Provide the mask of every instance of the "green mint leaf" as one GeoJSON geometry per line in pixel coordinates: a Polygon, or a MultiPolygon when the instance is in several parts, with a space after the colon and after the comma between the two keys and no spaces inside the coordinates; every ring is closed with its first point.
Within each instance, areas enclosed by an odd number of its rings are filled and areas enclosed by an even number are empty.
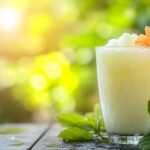
{"type": "Polygon", "coordinates": [[[99,118],[97,122],[97,134],[100,134],[101,128],[101,119],[99,118]]]}
{"type": "Polygon", "coordinates": [[[99,108],[99,105],[97,105],[94,110],[93,112],[85,114],[85,116],[83,116],[79,114],[75,113],[63,114],[58,116],[58,120],[62,126],[68,127],[68,128],[61,132],[60,131],[59,137],[60,137],[66,140],[83,141],[92,140],[96,135],[99,136],[100,136],[101,131],[105,131],[104,121],[103,120],[102,115],[99,108]]]}
{"type": "Polygon", "coordinates": [[[140,140],[139,145],[139,146],[141,149],[142,150],[150,150],[150,136],[148,135],[146,136],[140,140]]]}
{"type": "Polygon", "coordinates": [[[76,125],[81,122],[85,122],[85,120],[83,116],[79,114],[75,113],[69,113],[67,114],[62,114],[58,116],[58,120],[62,126],[71,127],[76,125]]]}
{"type": "Polygon", "coordinates": [[[73,141],[86,141],[93,140],[93,135],[90,133],[80,128],[75,127],[71,127],[69,128],[64,130],[60,132],[61,133],[57,136],[63,138],[64,140],[73,141]]]}
{"type": "Polygon", "coordinates": [[[80,122],[72,127],[77,127],[83,129],[87,131],[95,131],[97,129],[95,128],[87,121],[83,122],[80,122]]]}
{"type": "Polygon", "coordinates": [[[87,113],[85,116],[87,120],[88,124],[90,124],[92,127],[96,129],[97,127],[97,120],[96,116],[92,113],[87,113]]]}
{"type": "Polygon", "coordinates": [[[87,131],[95,131],[96,129],[95,125],[94,127],[93,124],[93,120],[91,121],[81,115],[74,113],[70,113],[68,114],[63,114],[58,116],[58,119],[60,123],[62,126],[71,127],[77,127],[83,129],[87,131]]]}
{"type": "Polygon", "coordinates": [[[99,104],[96,104],[94,108],[94,109],[93,113],[96,119],[98,120],[101,115],[101,109],[99,104]]]}
{"type": "Polygon", "coordinates": [[[45,147],[53,147],[57,148],[61,145],[60,144],[56,142],[53,142],[49,144],[45,147]]]}
{"type": "Polygon", "coordinates": [[[100,110],[99,105],[96,105],[93,112],[92,113],[88,113],[87,112],[86,117],[88,121],[93,127],[95,129],[95,133],[99,135],[100,135],[101,130],[102,131],[105,132],[105,126],[101,111],[100,110]]]}
{"type": "Polygon", "coordinates": [[[150,100],[148,100],[148,112],[150,115],[150,100]]]}
{"type": "Polygon", "coordinates": [[[87,115],[86,113],[87,120],[88,118],[88,123],[91,124],[91,125],[93,128],[96,134],[100,135],[100,132],[103,124],[103,120],[102,120],[100,115],[98,119],[98,117],[93,114],[95,113],[88,113],[87,115]]]}
{"type": "Polygon", "coordinates": [[[25,144],[25,143],[20,141],[16,141],[13,143],[9,145],[12,146],[21,146],[25,144]]]}
{"type": "Polygon", "coordinates": [[[25,130],[21,128],[3,128],[1,129],[0,130],[0,134],[21,134],[25,132],[25,130]]]}

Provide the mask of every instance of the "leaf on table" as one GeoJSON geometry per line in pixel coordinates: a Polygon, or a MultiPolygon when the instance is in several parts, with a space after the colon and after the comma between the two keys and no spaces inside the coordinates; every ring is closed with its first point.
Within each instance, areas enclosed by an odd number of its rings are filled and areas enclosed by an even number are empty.
{"type": "Polygon", "coordinates": [[[58,119],[61,124],[62,125],[68,127],[77,127],[83,129],[87,131],[95,131],[96,129],[95,121],[96,121],[95,119],[93,123],[93,119],[89,120],[87,117],[83,117],[82,115],[74,113],[69,114],[71,113],[68,114],[59,115],[58,118],[58,119]]]}
{"type": "Polygon", "coordinates": [[[106,129],[104,121],[101,110],[100,105],[96,104],[98,105],[95,105],[94,112],[93,113],[95,117],[96,115],[97,121],[97,129],[103,131],[101,132],[106,132],[106,129]]]}
{"type": "Polygon", "coordinates": [[[53,142],[46,146],[47,147],[53,147],[57,148],[61,145],[59,143],[53,142]]]}
{"type": "Polygon", "coordinates": [[[10,146],[20,146],[24,145],[24,142],[19,141],[15,141],[12,145],[11,143],[10,146]]]}
{"type": "Polygon", "coordinates": [[[150,150],[150,135],[148,135],[146,136],[140,140],[139,145],[142,150],[150,150]]]}
{"type": "Polygon", "coordinates": [[[61,133],[57,136],[63,138],[64,140],[73,141],[80,141],[78,140],[82,141],[86,141],[93,140],[93,135],[87,131],[84,130],[80,128],[75,127],[72,127],[68,128],[60,132],[61,133]]]}
{"type": "Polygon", "coordinates": [[[96,119],[98,120],[102,113],[101,112],[100,105],[98,104],[96,104],[94,108],[94,109],[93,113],[96,119]]]}
{"type": "Polygon", "coordinates": [[[59,136],[60,137],[67,140],[71,140],[73,141],[78,140],[83,141],[92,140],[96,135],[100,136],[100,132],[104,130],[101,130],[104,128],[102,116],[99,109],[99,108],[98,104],[97,106],[94,110],[94,112],[88,113],[83,116],[79,114],[75,113],[63,114],[58,116],[58,120],[62,126],[68,127],[70,127],[60,133],[59,136]]]}
{"type": "Polygon", "coordinates": [[[1,128],[0,130],[0,134],[20,134],[25,132],[25,130],[21,128],[1,128]]]}
{"type": "Polygon", "coordinates": [[[89,124],[94,128],[96,129],[97,127],[97,119],[93,113],[87,113],[85,116],[87,120],[88,124],[89,124]]]}
{"type": "Polygon", "coordinates": [[[77,127],[87,131],[95,131],[97,129],[93,127],[90,123],[91,122],[86,121],[84,122],[80,122],[73,126],[71,127],[77,127]]]}
{"type": "Polygon", "coordinates": [[[63,126],[70,127],[76,125],[80,122],[85,122],[85,120],[83,116],[79,114],[75,113],[67,113],[69,114],[64,114],[58,115],[58,119],[61,125],[63,126]]]}

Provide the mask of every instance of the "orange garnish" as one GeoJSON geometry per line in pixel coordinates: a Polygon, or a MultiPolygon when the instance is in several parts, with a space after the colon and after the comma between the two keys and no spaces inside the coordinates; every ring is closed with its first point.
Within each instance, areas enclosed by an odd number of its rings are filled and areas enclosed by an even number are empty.
{"type": "Polygon", "coordinates": [[[135,45],[138,46],[150,46],[150,27],[148,26],[145,27],[145,33],[147,34],[143,35],[145,34],[140,34],[137,38],[135,42],[135,45]]]}

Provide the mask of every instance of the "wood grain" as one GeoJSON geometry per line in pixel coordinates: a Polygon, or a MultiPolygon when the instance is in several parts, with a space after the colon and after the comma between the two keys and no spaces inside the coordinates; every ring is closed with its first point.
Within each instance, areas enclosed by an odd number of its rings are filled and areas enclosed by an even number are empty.
{"type": "Polygon", "coordinates": [[[26,150],[31,149],[34,144],[41,136],[48,127],[48,125],[26,124],[2,124],[4,125],[0,125],[0,129],[1,131],[9,129],[13,130],[11,131],[18,129],[22,129],[25,131],[22,133],[8,133],[10,132],[3,134],[2,132],[0,135],[0,150],[26,150]]]}

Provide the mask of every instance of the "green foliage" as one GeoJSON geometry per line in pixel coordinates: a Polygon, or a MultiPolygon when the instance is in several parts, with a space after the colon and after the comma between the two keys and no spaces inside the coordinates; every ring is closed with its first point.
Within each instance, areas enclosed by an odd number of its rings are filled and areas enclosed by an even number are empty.
{"type": "Polygon", "coordinates": [[[97,127],[97,122],[98,118],[96,116],[95,117],[93,113],[89,113],[85,114],[85,117],[88,121],[91,126],[96,129],[97,127]]]}
{"type": "Polygon", "coordinates": [[[25,130],[21,128],[1,128],[0,130],[0,134],[21,134],[25,132],[25,130]]]}
{"type": "Polygon", "coordinates": [[[49,144],[45,147],[56,147],[54,148],[58,147],[57,148],[61,145],[59,143],[53,142],[49,144]]]}
{"type": "Polygon", "coordinates": [[[96,45],[100,45],[104,43],[104,40],[102,39],[100,40],[98,35],[94,33],[88,33],[88,34],[72,35],[65,37],[64,38],[62,42],[63,42],[63,46],[70,46],[76,48],[80,48],[84,47],[85,49],[85,47],[92,48],[96,46],[96,45]]]}
{"type": "Polygon", "coordinates": [[[92,140],[93,139],[93,135],[89,132],[86,131],[86,130],[76,127],[70,127],[66,129],[61,132],[58,136],[66,140],[73,141],[85,141],[92,140]]]}
{"type": "Polygon", "coordinates": [[[12,146],[21,146],[25,144],[24,142],[18,141],[13,141],[15,142],[9,145],[12,146]]]}
{"type": "Polygon", "coordinates": [[[61,124],[63,126],[74,126],[79,123],[83,123],[85,120],[83,116],[79,114],[71,113],[67,114],[63,114],[58,116],[58,120],[61,124]]]}
{"type": "Polygon", "coordinates": [[[66,114],[58,115],[58,120],[61,125],[67,127],[77,127],[88,131],[92,131],[96,130],[97,126],[96,125],[96,121],[97,121],[91,113],[91,118],[85,117],[81,115],[74,113],[70,114],[66,114]]]}
{"type": "Polygon", "coordinates": [[[150,148],[150,135],[145,136],[143,139],[140,140],[139,145],[141,149],[142,150],[149,150],[150,148]]]}
{"type": "Polygon", "coordinates": [[[91,113],[91,118],[93,119],[90,119],[79,114],[75,113],[67,113],[69,114],[64,114],[58,115],[58,120],[61,125],[67,127],[77,127],[88,131],[92,131],[95,130],[96,126],[95,123],[96,125],[96,119],[92,115],[91,113]]]}
{"type": "Polygon", "coordinates": [[[136,0],[112,0],[114,1],[106,0],[60,0],[50,0],[25,1],[25,0],[13,2],[9,0],[3,3],[7,9],[3,12],[11,16],[2,18],[6,24],[3,28],[0,26],[1,41],[0,48],[0,67],[2,71],[0,75],[0,97],[1,95],[0,108],[1,112],[0,114],[1,122],[12,121],[23,121],[25,117],[29,121],[32,117],[32,111],[37,112],[42,110],[48,114],[55,112],[70,112],[76,110],[78,112],[85,113],[92,110],[93,106],[98,102],[98,96],[96,72],[95,61],[95,46],[104,45],[109,39],[117,37],[124,32],[135,33],[143,32],[144,26],[149,25],[150,21],[149,1],[147,0],[142,1],[136,0]],[[10,102],[14,103],[13,110],[4,108],[9,106],[10,102]],[[14,115],[10,115],[15,112],[20,115],[20,118],[14,115]],[[16,18],[12,21],[12,15],[16,18]],[[22,107],[17,107],[16,103],[21,106],[22,107]],[[8,26],[11,31],[7,31],[8,26]],[[19,17],[17,23],[17,15],[19,17]],[[29,111],[31,114],[28,116],[29,111]]]}
{"type": "Polygon", "coordinates": [[[66,127],[68,128],[60,132],[60,133],[61,134],[57,135],[65,140],[72,140],[76,141],[80,140],[84,141],[89,140],[93,140],[95,136],[96,135],[100,135],[102,125],[101,123],[100,116],[101,116],[100,112],[97,108],[93,111],[95,112],[88,113],[83,116],[75,113],[67,114],[63,114],[58,116],[58,120],[61,125],[66,127]]]}

